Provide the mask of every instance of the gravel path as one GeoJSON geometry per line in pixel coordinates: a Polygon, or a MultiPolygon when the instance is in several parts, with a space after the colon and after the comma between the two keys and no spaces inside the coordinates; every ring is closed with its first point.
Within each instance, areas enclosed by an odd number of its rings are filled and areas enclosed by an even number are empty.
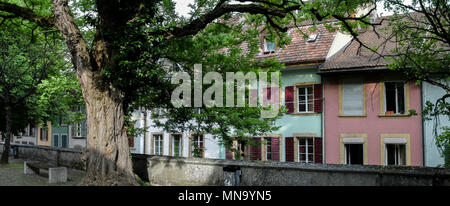
{"type": "Polygon", "coordinates": [[[24,164],[22,159],[15,159],[11,158],[9,165],[0,165],[0,186],[75,186],[80,184],[84,175],[84,171],[75,170],[71,169],[68,169],[68,182],[64,183],[54,183],[52,184],[48,182],[48,170],[40,170],[41,175],[24,175],[24,164]]]}

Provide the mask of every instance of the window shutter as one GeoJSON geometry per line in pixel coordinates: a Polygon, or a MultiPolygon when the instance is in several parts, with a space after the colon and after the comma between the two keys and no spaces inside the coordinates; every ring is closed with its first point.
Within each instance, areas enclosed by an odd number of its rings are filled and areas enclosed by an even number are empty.
{"type": "Polygon", "coordinates": [[[231,150],[227,149],[226,152],[226,159],[228,160],[232,160],[233,159],[233,155],[231,150]]]}
{"type": "Polygon", "coordinates": [[[318,113],[322,112],[322,96],[323,98],[322,91],[322,85],[320,84],[315,84],[314,87],[314,112],[318,112],[318,113]]]}
{"type": "Polygon", "coordinates": [[[271,149],[272,153],[272,159],[270,160],[275,161],[280,161],[280,138],[276,137],[272,137],[271,139],[272,139],[271,149]]]}
{"type": "Polygon", "coordinates": [[[258,90],[256,89],[250,89],[249,92],[250,97],[249,98],[249,104],[252,105],[257,106],[258,98],[258,90]]]}
{"type": "Polygon", "coordinates": [[[319,163],[322,164],[323,162],[323,155],[322,138],[320,137],[316,137],[314,141],[314,148],[315,146],[314,150],[315,152],[314,151],[315,160],[314,158],[315,163],[319,163]]]}
{"type": "Polygon", "coordinates": [[[263,88],[263,104],[261,105],[265,106],[268,106],[270,101],[269,102],[270,98],[269,96],[270,94],[270,88],[263,88]]]}
{"type": "Polygon", "coordinates": [[[361,80],[357,80],[351,79],[352,80],[347,80],[343,81],[342,86],[342,113],[345,115],[363,115],[364,113],[363,90],[364,85],[362,81],[361,80]]]}
{"type": "Polygon", "coordinates": [[[287,113],[289,114],[294,112],[294,87],[292,86],[286,86],[285,89],[285,105],[288,110],[287,113]]]}
{"type": "Polygon", "coordinates": [[[258,146],[256,146],[250,145],[250,154],[251,152],[250,160],[261,160],[261,147],[260,142],[261,144],[261,139],[256,137],[254,137],[253,140],[257,142],[258,146]]]}
{"type": "Polygon", "coordinates": [[[286,137],[285,140],[285,148],[286,162],[293,162],[294,160],[294,138],[292,137],[286,137]]]}

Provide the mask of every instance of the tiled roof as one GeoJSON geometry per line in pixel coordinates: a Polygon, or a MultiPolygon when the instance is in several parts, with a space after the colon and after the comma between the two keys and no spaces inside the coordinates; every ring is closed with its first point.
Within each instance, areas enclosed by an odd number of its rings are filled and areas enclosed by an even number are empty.
{"type": "Polygon", "coordinates": [[[327,72],[345,70],[363,69],[367,70],[371,68],[376,69],[384,68],[390,63],[379,55],[379,54],[386,55],[391,54],[391,51],[396,47],[396,43],[390,39],[391,30],[389,26],[388,27],[390,17],[377,18],[376,22],[381,22],[382,24],[376,27],[375,31],[370,27],[360,32],[358,38],[362,43],[370,48],[377,47],[378,54],[375,53],[366,48],[360,46],[359,42],[352,40],[348,46],[343,48],[334,56],[328,59],[320,68],[320,72],[327,72]]]}
{"type": "MultiPolygon", "coordinates": [[[[276,48],[275,52],[267,53],[263,53],[264,30],[260,36],[260,49],[259,53],[255,55],[255,59],[270,58],[274,57],[286,65],[290,65],[312,63],[322,63],[324,62],[337,32],[329,32],[323,24],[317,25],[317,29],[314,33],[309,31],[313,24],[312,20],[306,20],[308,21],[299,22],[296,28],[293,24],[287,26],[290,27],[288,32],[291,39],[291,43],[283,48],[276,48]],[[297,29],[299,29],[306,34],[318,33],[318,36],[316,40],[312,42],[307,42],[307,39],[303,38],[303,34],[297,29]]],[[[243,42],[240,47],[246,55],[248,51],[248,42],[243,42]]],[[[226,21],[232,24],[236,24],[239,20],[238,15],[226,21]]],[[[228,49],[222,49],[220,52],[226,51],[228,49]]],[[[327,20],[328,23],[335,20],[327,20]]],[[[263,31],[263,27],[259,28],[263,31]]]]}
{"type": "MultiPolygon", "coordinates": [[[[307,63],[320,63],[325,61],[326,57],[331,46],[333,42],[336,32],[328,32],[324,25],[317,25],[317,30],[313,33],[318,33],[318,37],[315,41],[309,42],[304,38],[300,31],[298,31],[298,28],[291,28],[290,31],[291,43],[283,48],[280,48],[275,51],[276,52],[265,54],[261,48],[260,53],[256,55],[256,58],[268,58],[275,57],[282,63],[286,65],[300,64],[307,63]]],[[[299,28],[306,34],[311,33],[307,30],[312,26],[304,26],[299,28]]]]}

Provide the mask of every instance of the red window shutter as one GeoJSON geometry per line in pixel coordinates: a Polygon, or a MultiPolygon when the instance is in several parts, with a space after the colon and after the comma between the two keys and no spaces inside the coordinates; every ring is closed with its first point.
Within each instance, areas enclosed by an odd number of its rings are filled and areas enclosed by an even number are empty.
{"type": "Polygon", "coordinates": [[[255,105],[256,107],[258,100],[258,90],[256,89],[250,89],[249,92],[249,104],[251,105],[255,105]]]}
{"type": "Polygon", "coordinates": [[[285,140],[285,154],[286,162],[293,162],[294,160],[294,138],[292,137],[286,137],[285,140]]]}
{"type": "Polygon", "coordinates": [[[257,142],[258,146],[256,146],[250,145],[250,160],[261,160],[261,147],[260,142],[261,142],[260,138],[259,138],[256,137],[252,139],[257,142]]]}
{"type": "Polygon", "coordinates": [[[320,137],[316,137],[314,141],[314,148],[315,146],[314,150],[315,152],[314,156],[315,156],[314,162],[317,163],[323,163],[323,155],[322,138],[320,137]]]}
{"type": "Polygon", "coordinates": [[[231,150],[227,149],[226,152],[226,159],[228,160],[232,160],[233,159],[233,155],[231,150]]]}
{"type": "Polygon", "coordinates": [[[322,112],[322,85],[320,84],[315,84],[314,87],[314,112],[322,112]]]}
{"type": "Polygon", "coordinates": [[[271,140],[272,145],[271,143],[272,159],[270,160],[275,161],[280,161],[280,138],[276,137],[272,137],[271,140]]]}
{"type": "Polygon", "coordinates": [[[268,98],[269,88],[263,88],[263,98],[262,102],[263,100],[262,105],[264,106],[268,106],[270,98],[269,96],[268,98]]]}
{"type": "Polygon", "coordinates": [[[289,114],[294,112],[294,87],[292,86],[286,86],[285,89],[285,105],[288,110],[287,113],[289,114]]]}

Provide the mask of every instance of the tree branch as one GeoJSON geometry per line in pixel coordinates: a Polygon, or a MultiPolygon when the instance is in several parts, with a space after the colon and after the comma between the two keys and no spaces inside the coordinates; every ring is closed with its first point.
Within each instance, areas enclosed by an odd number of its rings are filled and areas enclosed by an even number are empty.
{"type": "Polygon", "coordinates": [[[181,27],[176,27],[171,29],[168,34],[168,38],[179,37],[194,35],[206,27],[211,22],[225,14],[232,12],[236,12],[254,14],[258,14],[269,15],[282,18],[286,16],[289,11],[296,10],[292,7],[281,9],[270,7],[266,7],[261,5],[255,4],[218,4],[214,9],[207,13],[201,16],[189,23],[181,27]]]}
{"type": "Polygon", "coordinates": [[[24,19],[28,20],[37,24],[40,26],[45,27],[50,27],[54,26],[55,20],[53,15],[47,16],[42,16],[37,14],[31,9],[22,7],[15,4],[4,2],[0,2],[0,11],[4,11],[5,12],[10,13],[13,15],[3,16],[1,17],[4,18],[16,18],[20,17],[24,19]]]}

